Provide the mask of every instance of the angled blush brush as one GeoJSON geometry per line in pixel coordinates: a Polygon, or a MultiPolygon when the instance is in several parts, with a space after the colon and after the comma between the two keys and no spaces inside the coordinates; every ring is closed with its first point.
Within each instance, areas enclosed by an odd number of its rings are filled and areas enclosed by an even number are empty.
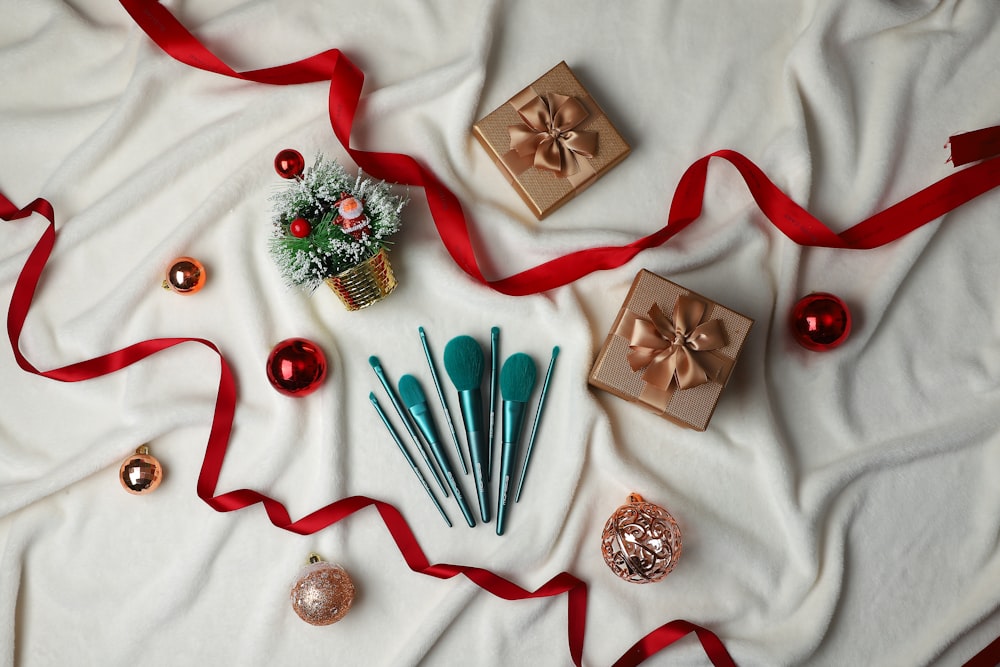
{"type": "Polygon", "coordinates": [[[484,421],[481,386],[484,364],[484,357],[482,349],[477,341],[470,336],[462,335],[454,338],[448,342],[444,350],[444,363],[447,374],[458,392],[460,405],[466,432],[472,468],[477,490],[481,518],[484,523],[489,522],[490,516],[487,488],[485,482],[485,466],[488,462],[488,454],[484,421]]]}
{"type": "Polygon", "coordinates": [[[441,469],[467,523],[471,527],[477,525],[460,487],[457,482],[451,465],[447,458],[424,393],[418,381],[414,376],[408,374],[401,376],[398,383],[399,393],[402,400],[422,436],[429,446],[438,464],[441,469]]]}
{"type": "Polygon", "coordinates": [[[502,535],[505,528],[505,518],[513,490],[512,483],[517,461],[520,438],[528,403],[536,382],[536,369],[534,360],[526,354],[516,352],[505,361],[500,373],[500,387],[502,398],[502,444],[496,529],[497,535],[502,535]]]}

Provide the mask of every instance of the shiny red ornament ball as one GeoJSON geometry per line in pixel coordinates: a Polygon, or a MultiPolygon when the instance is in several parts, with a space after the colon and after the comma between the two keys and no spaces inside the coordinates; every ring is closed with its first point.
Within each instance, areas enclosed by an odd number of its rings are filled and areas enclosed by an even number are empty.
{"type": "Polygon", "coordinates": [[[318,389],[325,379],[327,371],[327,360],[322,350],[314,342],[301,338],[291,338],[279,342],[272,350],[267,360],[266,369],[268,380],[278,392],[288,396],[299,397],[307,395],[318,389]]]}
{"type": "Polygon", "coordinates": [[[311,233],[311,224],[306,219],[299,217],[289,223],[289,233],[296,238],[303,238],[307,236],[311,233]]]}
{"type": "Polygon", "coordinates": [[[179,294],[192,294],[202,289],[207,277],[204,266],[196,259],[189,257],[182,257],[174,259],[167,271],[163,286],[179,294]]]}
{"type": "Polygon", "coordinates": [[[851,316],[847,305],[835,295],[823,292],[810,294],[798,301],[791,313],[790,322],[793,336],[798,343],[807,349],[815,351],[825,351],[835,348],[845,341],[851,329],[851,316]]]}
{"type": "Polygon", "coordinates": [[[284,149],[277,154],[274,161],[274,167],[279,176],[286,179],[292,179],[300,176],[304,170],[305,164],[303,156],[297,151],[293,149],[284,149]]]}

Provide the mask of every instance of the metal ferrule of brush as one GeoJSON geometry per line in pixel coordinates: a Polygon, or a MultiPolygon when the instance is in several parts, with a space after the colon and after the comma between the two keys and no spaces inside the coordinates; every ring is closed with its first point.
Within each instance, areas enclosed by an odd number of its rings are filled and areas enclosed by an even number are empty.
{"type": "Polygon", "coordinates": [[[504,533],[506,512],[510,502],[518,454],[517,450],[526,411],[526,403],[515,401],[504,400],[502,406],[502,446],[498,506],[496,528],[497,536],[504,533]]]}
{"type": "Polygon", "coordinates": [[[485,479],[488,454],[488,444],[486,440],[487,433],[484,427],[482,394],[479,388],[459,391],[459,401],[466,429],[473,471],[479,502],[481,519],[484,523],[490,521],[490,515],[487,490],[485,479]]]}

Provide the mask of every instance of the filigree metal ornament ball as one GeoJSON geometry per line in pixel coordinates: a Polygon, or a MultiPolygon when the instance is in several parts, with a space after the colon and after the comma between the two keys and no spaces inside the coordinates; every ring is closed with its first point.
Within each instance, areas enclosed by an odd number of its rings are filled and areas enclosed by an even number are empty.
{"type": "Polygon", "coordinates": [[[647,502],[638,494],[631,493],[626,504],[619,507],[606,522],[602,536],[601,547],[605,562],[617,576],[631,583],[650,583],[659,581],[672,571],[680,558],[682,549],[681,532],[675,520],[667,510],[655,504],[647,502]]]}
{"type": "Polygon", "coordinates": [[[353,603],[356,591],[351,578],[343,567],[324,561],[316,554],[311,554],[307,565],[299,572],[290,592],[290,597],[292,608],[298,616],[311,625],[323,626],[338,622],[347,614],[353,603]]]}
{"type": "Polygon", "coordinates": [[[119,473],[119,479],[124,489],[128,492],[135,495],[142,495],[152,492],[160,485],[163,475],[163,468],[159,461],[149,453],[149,447],[144,445],[137,448],[135,454],[129,456],[122,462],[119,473]]]}

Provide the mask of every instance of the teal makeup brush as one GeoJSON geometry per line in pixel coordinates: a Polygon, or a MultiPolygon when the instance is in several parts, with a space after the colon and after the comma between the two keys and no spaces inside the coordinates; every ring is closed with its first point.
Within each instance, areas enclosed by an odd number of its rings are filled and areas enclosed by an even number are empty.
{"type": "Polygon", "coordinates": [[[502,444],[499,495],[496,528],[497,535],[503,535],[508,502],[512,491],[512,478],[516,469],[519,443],[528,401],[534,388],[536,377],[535,361],[528,355],[516,352],[505,361],[500,373],[500,388],[503,399],[502,404],[502,444]]]}
{"type": "Polygon", "coordinates": [[[414,422],[430,448],[447,481],[465,519],[470,527],[474,527],[476,523],[460,487],[457,483],[451,466],[442,447],[435,424],[424,393],[416,378],[408,374],[402,376],[398,382],[399,394],[414,422]]]}
{"type": "Polygon", "coordinates": [[[499,328],[495,326],[491,328],[491,373],[489,399],[489,420],[488,443],[488,454],[486,472],[486,481],[490,483],[494,457],[494,434],[495,430],[496,404],[498,394],[497,387],[499,367],[499,328]]]}
{"type": "Polygon", "coordinates": [[[443,393],[434,361],[428,344],[426,335],[423,327],[418,328],[422,346],[435,387],[440,402],[445,416],[447,425],[455,446],[456,452],[464,474],[468,474],[468,468],[465,461],[447,401],[443,393]]]}
{"type": "Polygon", "coordinates": [[[443,358],[446,371],[457,391],[464,422],[472,467],[477,490],[481,518],[484,523],[489,522],[490,514],[484,467],[487,463],[488,454],[484,424],[482,395],[480,387],[482,380],[484,361],[483,351],[477,341],[469,336],[463,335],[454,338],[447,343],[443,358]]]}
{"type": "Polygon", "coordinates": [[[427,451],[422,446],[414,428],[386,376],[379,359],[373,355],[368,358],[369,363],[383,387],[399,417],[403,423],[424,461],[445,497],[449,496],[448,491],[441,476],[431,461],[427,451]]]}
{"type": "Polygon", "coordinates": [[[533,426],[529,439],[514,501],[515,503],[519,501],[532,451],[542,414],[555,363],[560,350],[558,346],[553,347],[551,358],[542,387],[535,414],[533,426]]]}
{"type": "Polygon", "coordinates": [[[412,470],[437,509],[449,527],[452,527],[452,523],[444,511],[431,489],[426,480],[420,471],[411,455],[406,448],[378,401],[374,393],[369,393],[369,398],[379,416],[412,470]]]}

